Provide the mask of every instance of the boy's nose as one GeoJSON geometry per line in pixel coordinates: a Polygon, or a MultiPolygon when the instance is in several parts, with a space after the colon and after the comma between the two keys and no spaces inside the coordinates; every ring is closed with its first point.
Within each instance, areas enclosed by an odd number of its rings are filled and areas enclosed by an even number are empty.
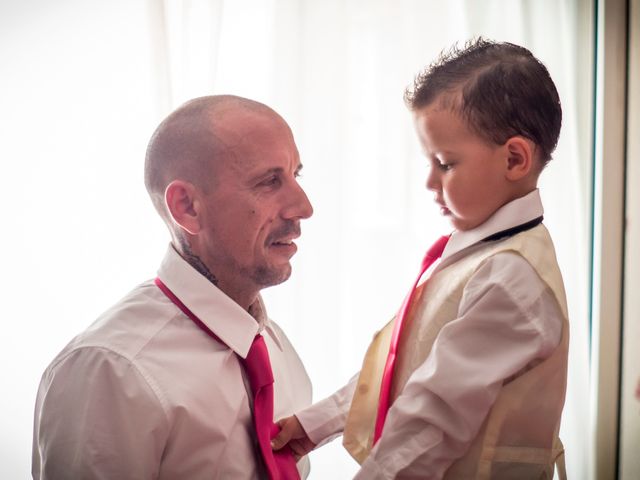
{"type": "Polygon", "coordinates": [[[439,176],[438,173],[437,168],[431,167],[428,172],[425,184],[426,188],[431,191],[435,191],[439,190],[440,186],[439,176]]]}

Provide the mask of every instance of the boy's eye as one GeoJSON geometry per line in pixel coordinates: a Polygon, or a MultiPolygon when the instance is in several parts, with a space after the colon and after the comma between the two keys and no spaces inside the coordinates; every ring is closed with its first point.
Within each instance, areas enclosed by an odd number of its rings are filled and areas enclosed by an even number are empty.
{"type": "Polygon", "coordinates": [[[429,166],[443,172],[449,171],[453,166],[455,162],[447,159],[447,160],[439,158],[440,157],[435,155],[430,157],[429,166]]]}
{"type": "Polygon", "coordinates": [[[452,168],[453,164],[451,163],[445,163],[438,161],[435,162],[437,168],[442,171],[448,171],[452,168]]]}

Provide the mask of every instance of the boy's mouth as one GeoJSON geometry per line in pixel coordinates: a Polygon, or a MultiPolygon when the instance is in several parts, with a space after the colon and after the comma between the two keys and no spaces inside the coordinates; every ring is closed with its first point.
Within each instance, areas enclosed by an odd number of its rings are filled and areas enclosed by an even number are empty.
{"type": "Polygon", "coordinates": [[[445,216],[451,214],[450,210],[449,210],[443,202],[436,200],[437,205],[438,204],[440,211],[441,215],[445,216]]]}

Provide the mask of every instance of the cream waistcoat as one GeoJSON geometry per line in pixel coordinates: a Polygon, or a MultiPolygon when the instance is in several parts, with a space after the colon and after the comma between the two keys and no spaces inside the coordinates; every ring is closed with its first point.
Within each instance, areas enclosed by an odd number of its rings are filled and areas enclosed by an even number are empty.
{"type": "MultiPolygon", "coordinates": [[[[401,337],[391,394],[392,402],[401,393],[412,372],[426,360],[436,337],[444,325],[457,317],[459,304],[466,284],[485,259],[500,252],[514,252],[524,257],[554,294],[564,317],[564,322],[560,344],[549,358],[505,382],[479,432],[463,457],[454,462],[444,477],[454,479],[505,479],[552,478],[554,461],[561,456],[562,448],[558,436],[560,418],[565,396],[568,344],[568,327],[566,302],[562,278],[556,261],[552,242],[545,227],[539,226],[501,241],[491,242],[436,272],[418,291],[401,337]]],[[[393,320],[378,333],[367,351],[345,427],[343,443],[354,458],[362,464],[371,450],[382,373],[388,350],[393,324],[393,320]]]]}

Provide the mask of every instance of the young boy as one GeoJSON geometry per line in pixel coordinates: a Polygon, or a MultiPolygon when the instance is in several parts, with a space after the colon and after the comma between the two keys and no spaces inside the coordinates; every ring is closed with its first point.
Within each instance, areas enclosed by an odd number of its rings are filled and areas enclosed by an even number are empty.
{"type": "Polygon", "coordinates": [[[415,118],[416,129],[430,167],[426,185],[454,229],[438,262],[427,273],[428,279],[412,291],[406,310],[376,335],[358,376],[334,395],[280,422],[283,430],[273,443],[275,449],[288,442],[299,456],[343,431],[345,448],[362,464],[356,479],[420,478],[425,479],[528,479],[553,478],[554,462],[562,472],[563,449],[558,433],[566,386],[568,338],[567,310],[563,284],[551,239],[542,222],[543,211],[536,182],[556,146],[561,124],[561,108],[558,94],[546,68],[524,47],[479,39],[460,49],[454,48],[418,76],[413,87],[404,97],[415,118]],[[388,352],[398,351],[395,364],[388,362],[388,352]]]}

